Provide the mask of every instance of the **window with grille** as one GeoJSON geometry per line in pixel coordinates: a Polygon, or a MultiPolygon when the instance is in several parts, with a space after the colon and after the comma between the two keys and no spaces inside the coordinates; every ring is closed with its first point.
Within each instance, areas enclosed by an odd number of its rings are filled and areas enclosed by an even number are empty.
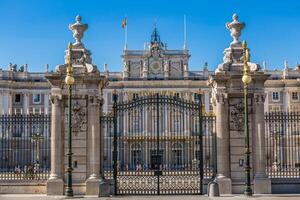
{"type": "Polygon", "coordinates": [[[15,94],[15,97],[14,102],[17,103],[21,103],[21,94],[15,94]]]}
{"type": "Polygon", "coordinates": [[[279,92],[272,92],[272,100],[275,101],[279,101],[280,100],[279,97],[279,92]]]}
{"type": "Polygon", "coordinates": [[[298,92],[292,92],[291,95],[292,96],[292,100],[297,101],[299,98],[298,92]]]}

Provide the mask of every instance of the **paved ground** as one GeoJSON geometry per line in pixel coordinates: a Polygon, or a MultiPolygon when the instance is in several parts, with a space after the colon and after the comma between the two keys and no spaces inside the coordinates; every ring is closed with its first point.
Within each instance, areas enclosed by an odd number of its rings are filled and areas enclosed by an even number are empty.
{"type": "MultiPolygon", "coordinates": [[[[210,198],[206,196],[200,196],[196,195],[190,196],[181,195],[175,196],[128,196],[106,197],[102,198],[92,197],[83,197],[77,196],[72,199],[79,200],[79,199],[90,200],[97,200],[95,199],[104,200],[170,200],[205,200],[244,200],[248,199],[253,200],[300,200],[300,194],[298,195],[292,195],[286,194],[288,195],[256,195],[252,197],[246,197],[241,195],[237,196],[226,196],[220,197],[210,198]]],[[[61,196],[55,196],[51,197],[44,195],[18,195],[10,194],[8,195],[0,195],[0,200],[55,200],[66,199],[65,197],[61,196]]]]}

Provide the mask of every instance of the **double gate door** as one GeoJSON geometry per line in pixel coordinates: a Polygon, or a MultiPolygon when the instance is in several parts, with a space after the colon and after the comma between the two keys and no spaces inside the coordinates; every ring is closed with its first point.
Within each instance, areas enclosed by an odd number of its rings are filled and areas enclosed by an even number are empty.
{"type": "Polygon", "coordinates": [[[203,188],[203,181],[204,175],[210,177],[212,169],[212,156],[211,145],[212,134],[207,134],[213,132],[213,124],[210,118],[202,116],[202,109],[201,94],[197,94],[197,101],[192,101],[169,95],[156,94],[145,96],[136,97],[129,101],[118,101],[118,96],[114,94],[113,114],[110,118],[111,125],[109,134],[105,136],[105,151],[104,155],[106,175],[110,174],[115,183],[115,194],[202,194],[203,188]]]}

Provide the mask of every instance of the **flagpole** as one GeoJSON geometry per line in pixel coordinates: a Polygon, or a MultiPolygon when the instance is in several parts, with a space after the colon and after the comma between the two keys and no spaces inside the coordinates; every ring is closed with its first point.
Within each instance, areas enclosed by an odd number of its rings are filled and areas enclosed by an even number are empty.
{"type": "Polygon", "coordinates": [[[124,50],[127,50],[127,16],[124,18],[126,19],[125,32],[124,30],[125,36],[125,41],[124,50]]]}
{"type": "Polygon", "coordinates": [[[186,50],[187,48],[187,42],[186,31],[187,33],[186,26],[186,16],[184,13],[184,28],[183,26],[184,30],[184,42],[183,49],[186,50]]]}

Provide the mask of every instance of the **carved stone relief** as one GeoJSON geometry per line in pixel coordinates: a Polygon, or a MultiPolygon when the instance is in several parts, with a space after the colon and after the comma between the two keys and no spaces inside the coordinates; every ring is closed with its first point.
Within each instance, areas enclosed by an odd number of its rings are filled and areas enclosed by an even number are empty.
{"type": "Polygon", "coordinates": [[[243,131],[244,129],[244,108],[243,99],[241,98],[236,98],[234,99],[230,99],[229,116],[230,114],[230,130],[233,131],[243,131]]]}
{"type": "MultiPolygon", "coordinates": [[[[84,99],[74,99],[72,103],[72,134],[73,132],[75,136],[77,136],[82,132],[86,132],[87,130],[87,113],[86,100],[84,99]]],[[[68,115],[68,109],[65,110],[66,114],[66,121],[67,123],[68,115]]]]}

